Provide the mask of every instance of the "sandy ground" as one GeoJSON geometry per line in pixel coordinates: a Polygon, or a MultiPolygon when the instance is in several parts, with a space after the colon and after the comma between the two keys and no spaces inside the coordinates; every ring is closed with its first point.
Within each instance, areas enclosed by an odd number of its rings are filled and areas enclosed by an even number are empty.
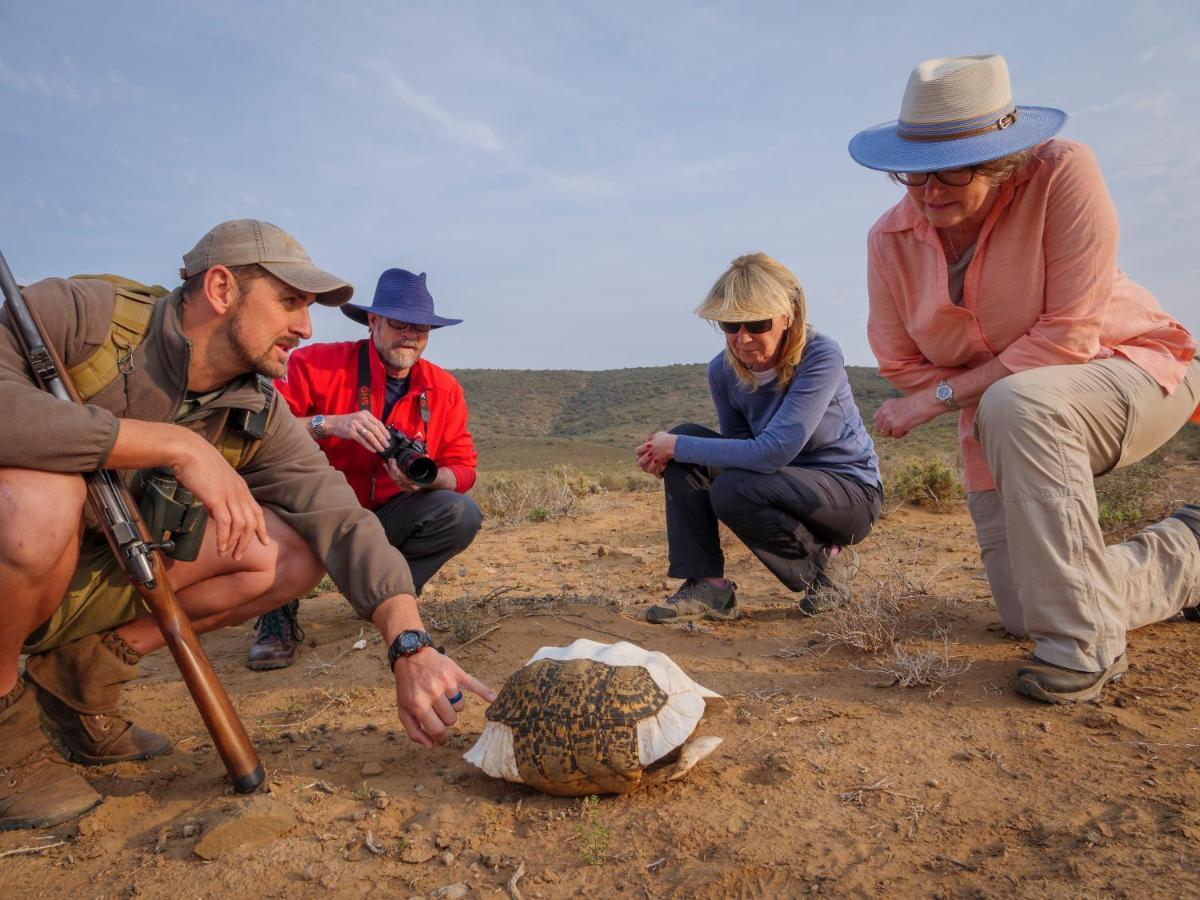
{"type": "Polygon", "coordinates": [[[426,619],[462,665],[496,687],[541,645],[624,638],[668,653],[697,680],[729,699],[710,708],[697,732],[724,736],[724,744],[682,781],[592,803],[552,798],[485,777],[461,759],[485,721],[480,703],[470,703],[449,745],[428,753],[408,743],[396,719],[380,642],[355,652],[355,640],[372,637],[336,594],[304,602],[301,616],[309,638],[297,665],[285,671],[252,674],[242,666],[250,629],[229,629],[204,640],[264,759],[271,799],[297,814],[295,828],[257,843],[246,837],[208,863],[194,852],[206,834],[246,813],[248,800],[233,796],[169,657],[155,653],[126,696],[137,721],[174,737],[175,751],[154,761],[85,771],[106,801],[87,817],[43,833],[0,834],[1,894],[12,897],[429,896],[628,896],[632,897],[849,896],[1200,896],[1200,626],[1175,619],[1132,635],[1129,675],[1096,705],[1052,709],[1013,694],[1013,676],[1030,645],[1003,636],[975,556],[968,517],[960,505],[942,513],[906,508],[889,514],[862,549],[852,583],[858,596],[900,598],[899,645],[949,658],[945,683],[902,689],[873,654],[831,641],[836,621],[799,616],[788,593],[733,539],[726,548],[745,614],[738,622],[695,628],[650,626],[639,620],[645,605],[667,594],[661,498],[652,494],[607,494],[590,499],[582,516],[507,530],[486,527],[474,547],[448,567],[426,593],[426,619]]]}

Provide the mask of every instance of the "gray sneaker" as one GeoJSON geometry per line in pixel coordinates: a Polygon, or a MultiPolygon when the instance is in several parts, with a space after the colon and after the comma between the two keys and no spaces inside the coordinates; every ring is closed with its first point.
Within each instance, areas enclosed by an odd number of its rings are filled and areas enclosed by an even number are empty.
{"type": "Polygon", "coordinates": [[[646,612],[646,621],[655,624],[685,622],[707,619],[726,621],[736,619],[738,614],[735,591],[736,583],[729,581],[727,587],[719,587],[703,579],[687,579],[664,604],[652,606],[646,612]]]}

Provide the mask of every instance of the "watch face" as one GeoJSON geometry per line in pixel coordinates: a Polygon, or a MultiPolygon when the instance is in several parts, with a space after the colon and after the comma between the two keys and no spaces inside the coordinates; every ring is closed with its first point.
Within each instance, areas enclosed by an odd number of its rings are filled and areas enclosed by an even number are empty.
{"type": "Polygon", "coordinates": [[[938,400],[943,401],[950,399],[953,395],[952,388],[947,384],[942,384],[937,386],[935,395],[938,400]]]}
{"type": "Polygon", "coordinates": [[[409,654],[414,653],[421,648],[422,644],[419,635],[411,632],[406,632],[400,636],[400,648],[402,653],[409,654]]]}

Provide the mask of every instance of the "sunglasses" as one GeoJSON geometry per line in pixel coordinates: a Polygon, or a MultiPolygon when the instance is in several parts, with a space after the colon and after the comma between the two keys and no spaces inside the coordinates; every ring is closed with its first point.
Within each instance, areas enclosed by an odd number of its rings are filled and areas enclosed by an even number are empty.
{"type": "Polygon", "coordinates": [[[920,186],[925,185],[931,175],[944,185],[956,187],[966,186],[974,179],[976,172],[975,167],[968,167],[937,171],[932,173],[926,172],[901,172],[895,173],[896,179],[906,186],[920,186]]]}
{"type": "Polygon", "coordinates": [[[391,319],[385,317],[385,321],[392,330],[399,331],[412,330],[419,334],[423,334],[427,333],[431,330],[432,326],[427,324],[417,324],[404,322],[391,319]]]}
{"type": "Polygon", "coordinates": [[[753,334],[761,334],[770,330],[773,325],[773,318],[769,318],[761,320],[732,322],[720,321],[717,323],[719,327],[724,333],[732,335],[737,333],[744,327],[747,332],[753,334]]]}

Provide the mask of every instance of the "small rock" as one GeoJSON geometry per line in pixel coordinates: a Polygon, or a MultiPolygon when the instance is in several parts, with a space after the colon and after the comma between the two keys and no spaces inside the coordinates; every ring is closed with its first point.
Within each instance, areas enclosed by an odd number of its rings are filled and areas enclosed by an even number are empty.
{"type": "Polygon", "coordinates": [[[931,788],[937,788],[941,785],[937,778],[930,778],[926,781],[926,785],[931,788]]]}
{"type": "Polygon", "coordinates": [[[1043,721],[1039,723],[1039,724],[1042,731],[1046,733],[1050,733],[1051,729],[1051,725],[1049,721],[1043,721]]]}
{"type": "Polygon", "coordinates": [[[390,799],[385,796],[374,798],[373,803],[375,808],[381,810],[387,809],[390,804],[390,799]]]}
{"type": "Polygon", "coordinates": [[[320,770],[324,768],[324,760],[318,757],[313,760],[312,765],[315,770],[320,770]]]}
{"type": "Polygon", "coordinates": [[[416,793],[420,793],[424,791],[424,785],[419,783],[413,786],[413,791],[416,793]]]}
{"type": "Polygon", "coordinates": [[[297,825],[297,815],[287,806],[277,800],[261,797],[252,800],[210,829],[196,845],[193,852],[204,860],[214,860],[231,849],[269,842],[276,839],[297,825]]]}
{"type": "Polygon", "coordinates": [[[441,855],[440,859],[443,865],[448,867],[453,864],[455,857],[453,853],[448,850],[441,855]]]}
{"type": "Polygon", "coordinates": [[[432,898],[444,898],[444,900],[461,900],[469,894],[469,888],[464,882],[457,882],[439,888],[431,892],[429,896],[432,898]]]}
{"type": "Polygon", "coordinates": [[[199,834],[201,830],[201,826],[196,823],[185,823],[180,828],[181,837],[188,838],[193,837],[199,834]]]}
{"type": "Polygon", "coordinates": [[[367,777],[382,775],[384,771],[383,766],[377,761],[369,761],[362,766],[361,771],[362,776],[367,777]]]}
{"type": "Polygon", "coordinates": [[[1083,834],[1083,840],[1088,844],[1098,844],[1101,840],[1101,836],[1099,832],[1093,829],[1087,829],[1083,834]]]}
{"type": "Polygon", "coordinates": [[[1152,787],[1157,786],[1157,781],[1152,777],[1148,777],[1144,779],[1143,783],[1147,785],[1152,787]]]}
{"type": "Polygon", "coordinates": [[[599,545],[596,550],[596,555],[601,558],[612,555],[612,550],[604,545],[599,545]]]}

